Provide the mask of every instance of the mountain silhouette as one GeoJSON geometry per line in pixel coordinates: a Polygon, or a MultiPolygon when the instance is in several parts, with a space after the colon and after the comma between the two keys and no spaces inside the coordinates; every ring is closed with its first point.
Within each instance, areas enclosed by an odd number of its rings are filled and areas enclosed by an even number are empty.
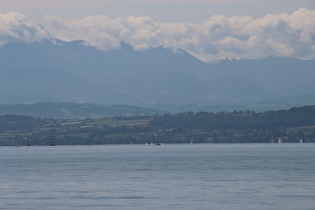
{"type": "Polygon", "coordinates": [[[16,103],[61,102],[111,104],[123,104],[141,106],[153,106],[157,104],[171,104],[175,105],[194,104],[202,106],[223,104],[228,105],[244,105],[253,104],[272,99],[274,100],[281,97],[302,95],[306,93],[311,94],[315,92],[312,88],[315,77],[315,60],[301,60],[297,59],[268,57],[254,60],[223,60],[216,64],[209,64],[200,60],[181,49],[169,49],[162,46],[149,49],[145,51],[134,50],[129,44],[122,42],[120,49],[108,51],[102,51],[88,45],[82,40],[67,42],[61,40],[53,39],[30,43],[22,42],[10,42],[0,49],[0,104],[16,103]]]}

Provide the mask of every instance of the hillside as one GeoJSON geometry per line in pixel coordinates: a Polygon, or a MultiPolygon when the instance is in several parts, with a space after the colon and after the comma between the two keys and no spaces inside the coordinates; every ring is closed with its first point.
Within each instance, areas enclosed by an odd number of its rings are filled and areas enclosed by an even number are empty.
{"type": "Polygon", "coordinates": [[[73,120],[74,119],[51,119],[35,118],[27,116],[15,115],[0,115],[0,145],[9,145],[13,146],[28,145],[48,145],[52,142],[59,145],[80,145],[103,144],[131,144],[160,143],[274,143],[279,141],[286,143],[315,142],[315,106],[308,106],[304,107],[297,107],[286,110],[272,111],[256,113],[252,111],[214,112],[186,112],[173,115],[167,114],[148,116],[118,117],[106,117],[95,119],[90,118],[73,120]]]}

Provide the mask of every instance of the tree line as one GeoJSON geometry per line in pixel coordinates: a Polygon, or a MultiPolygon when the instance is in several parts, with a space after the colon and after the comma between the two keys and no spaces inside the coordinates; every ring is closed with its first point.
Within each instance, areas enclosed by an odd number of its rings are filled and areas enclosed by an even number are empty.
{"type": "Polygon", "coordinates": [[[303,107],[292,108],[288,110],[268,111],[257,113],[250,111],[218,112],[197,112],[199,113],[189,112],[173,115],[169,114],[158,117],[152,120],[149,125],[153,126],[166,128],[187,129],[199,129],[211,131],[211,130],[224,129],[268,129],[277,128],[298,127],[310,125],[315,125],[315,106],[307,106],[303,107]]]}

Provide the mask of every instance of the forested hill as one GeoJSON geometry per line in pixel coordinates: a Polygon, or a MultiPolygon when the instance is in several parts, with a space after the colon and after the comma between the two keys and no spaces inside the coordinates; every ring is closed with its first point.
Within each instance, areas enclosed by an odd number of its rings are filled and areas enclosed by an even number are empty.
{"type": "Polygon", "coordinates": [[[257,113],[250,111],[218,112],[197,112],[199,113],[189,112],[172,115],[164,115],[154,119],[149,123],[152,126],[167,128],[185,129],[202,129],[206,130],[221,129],[261,129],[282,128],[304,126],[311,125],[315,125],[315,106],[303,106],[305,107],[292,108],[288,110],[268,111],[257,113]]]}
{"type": "Polygon", "coordinates": [[[48,145],[51,141],[59,145],[80,145],[103,144],[143,144],[147,142],[174,143],[267,143],[279,141],[284,142],[315,142],[315,106],[306,106],[304,107],[292,108],[288,110],[270,111],[258,113],[251,111],[217,112],[189,112],[173,115],[169,114],[145,116],[100,118],[95,119],[89,118],[76,120],[70,119],[44,119],[25,116],[13,115],[6,115],[0,116],[0,145],[4,146],[35,145],[48,145]]]}

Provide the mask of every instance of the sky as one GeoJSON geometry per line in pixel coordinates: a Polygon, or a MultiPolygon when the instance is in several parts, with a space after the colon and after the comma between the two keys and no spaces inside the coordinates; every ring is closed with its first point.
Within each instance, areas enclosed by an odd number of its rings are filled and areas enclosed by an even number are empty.
{"type": "Polygon", "coordinates": [[[258,58],[267,56],[294,57],[302,59],[315,59],[315,0],[181,0],[56,0],[52,1],[44,0],[0,0],[0,46],[5,45],[8,41],[19,40],[31,42],[52,37],[68,41],[80,39],[85,40],[87,44],[102,50],[108,50],[119,48],[119,42],[124,41],[130,44],[137,50],[144,50],[150,47],[161,46],[183,49],[202,60],[212,62],[225,58],[246,59],[258,58]]]}

